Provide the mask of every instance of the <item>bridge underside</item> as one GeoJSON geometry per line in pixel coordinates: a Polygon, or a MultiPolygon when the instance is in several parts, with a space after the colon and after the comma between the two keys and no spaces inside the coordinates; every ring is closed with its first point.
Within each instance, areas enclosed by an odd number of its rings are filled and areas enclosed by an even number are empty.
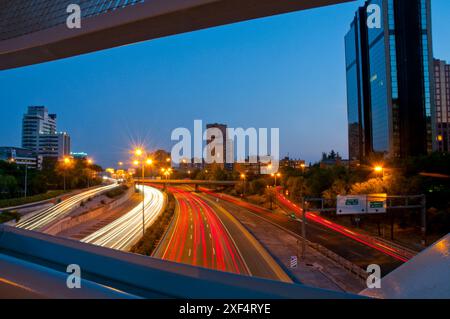
{"type": "MultiPolygon", "coordinates": [[[[81,20],[82,25],[81,29],[68,29],[63,19],[57,25],[35,31],[30,31],[15,37],[0,37],[0,70],[14,68],[78,55],[137,42],[236,22],[322,6],[352,1],[351,0],[181,0],[144,0],[143,2],[86,17],[81,20]]],[[[45,17],[36,17],[40,13],[28,10],[16,19],[23,21],[30,19],[37,19],[37,25],[45,24],[45,17]]],[[[3,13],[12,11],[15,1],[1,3],[3,13]]],[[[8,21],[1,26],[14,35],[14,21],[8,21]]],[[[67,18],[66,8],[60,5],[62,12],[57,12],[62,18],[67,18]]],[[[50,4],[58,0],[39,0],[50,4]]]]}

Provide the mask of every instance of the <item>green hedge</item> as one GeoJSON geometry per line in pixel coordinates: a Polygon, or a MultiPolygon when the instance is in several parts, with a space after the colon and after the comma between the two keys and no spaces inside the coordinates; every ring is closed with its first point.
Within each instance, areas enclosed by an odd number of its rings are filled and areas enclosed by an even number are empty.
{"type": "Polygon", "coordinates": [[[11,207],[19,206],[41,201],[48,200],[61,195],[65,193],[66,192],[62,190],[58,190],[56,191],[51,191],[44,194],[41,194],[24,198],[18,198],[6,199],[0,200],[0,208],[11,207]]]}
{"type": "Polygon", "coordinates": [[[168,203],[166,207],[164,212],[160,215],[151,227],[147,229],[145,233],[143,238],[136,244],[132,247],[131,252],[143,255],[151,256],[153,252],[157,247],[157,243],[162,237],[170,222],[171,221],[175,211],[175,199],[172,194],[168,194],[168,203]]]}
{"type": "Polygon", "coordinates": [[[107,197],[112,199],[120,196],[124,194],[128,189],[129,188],[125,185],[122,185],[109,191],[105,194],[107,197]]]}
{"type": "Polygon", "coordinates": [[[20,214],[14,211],[5,211],[1,213],[0,214],[0,224],[5,223],[12,220],[16,220],[17,223],[20,219],[20,214]]]}

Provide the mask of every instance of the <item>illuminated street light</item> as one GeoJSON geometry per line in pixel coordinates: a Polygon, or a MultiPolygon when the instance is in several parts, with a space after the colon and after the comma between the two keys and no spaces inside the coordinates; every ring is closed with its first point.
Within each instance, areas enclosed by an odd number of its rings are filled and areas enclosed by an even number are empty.
{"type": "Polygon", "coordinates": [[[375,166],[374,169],[375,173],[381,175],[379,176],[384,177],[384,170],[383,166],[379,165],[375,166]]]}
{"type": "Polygon", "coordinates": [[[243,197],[245,197],[246,187],[246,175],[242,173],[240,176],[241,180],[242,178],[243,184],[243,197]]]}
{"type": "Polygon", "coordinates": [[[279,173],[272,173],[271,176],[274,177],[275,183],[275,188],[277,185],[277,178],[281,177],[281,174],[279,173]]]}
{"type": "Polygon", "coordinates": [[[63,158],[64,170],[63,168],[64,173],[63,175],[64,187],[64,191],[66,191],[66,171],[69,166],[70,166],[71,162],[72,162],[70,158],[66,156],[66,157],[63,158]]]}
{"type": "MultiPolygon", "coordinates": [[[[88,168],[87,177],[87,188],[91,187],[90,186],[90,172],[88,168]]],[[[89,159],[91,158],[87,159],[87,162],[88,166],[92,165],[93,163],[93,159],[89,159]]]]}
{"type": "MultiPolygon", "coordinates": [[[[140,160],[136,160],[132,163],[136,166],[142,165],[141,169],[142,177],[142,231],[143,237],[145,234],[145,190],[144,186],[145,172],[145,165],[152,165],[153,163],[152,159],[147,158],[146,160],[138,161],[140,160]]],[[[139,158],[142,157],[146,158],[147,154],[144,149],[140,148],[136,148],[134,151],[134,155],[139,158]]]]}
{"type": "Polygon", "coordinates": [[[134,154],[139,157],[143,155],[144,151],[140,148],[136,148],[138,149],[135,149],[134,154]]]}

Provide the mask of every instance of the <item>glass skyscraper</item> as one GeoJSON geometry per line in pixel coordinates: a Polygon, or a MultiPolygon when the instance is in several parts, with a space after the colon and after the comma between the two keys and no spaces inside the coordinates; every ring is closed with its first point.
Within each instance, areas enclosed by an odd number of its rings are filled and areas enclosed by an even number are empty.
{"type": "Polygon", "coordinates": [[[432,57],[431,20],[430,0],[369,0],[357,12],[345,39],[346,57],[349,142],[349,155],[351,160],[363,160],[372,153],[378,153],[393,157],[404,157],[425,154],[433,150],[434,119],[434,103],[432,75],[433,65],[432,57]],[[381,14],[381,27],[369,27],[367,21],[373,17],[372,5],[379,6],[381,14]]]}

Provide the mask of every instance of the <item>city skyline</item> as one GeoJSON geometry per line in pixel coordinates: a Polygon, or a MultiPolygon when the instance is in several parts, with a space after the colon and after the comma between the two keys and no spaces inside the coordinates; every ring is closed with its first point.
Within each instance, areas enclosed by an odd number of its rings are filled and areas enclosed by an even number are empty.
{"type": "MultiPolygon", "coordinates": [[[[4,107],[0,145],[20,146],[20,117],[28,105],[44,105],[60,116],[62,126],[72,133],[74,151],[84,151],[93,155],[100,164],[108,166],[125,159],[127,148],[133,141],[143,139],[151,149],[171,149],[170,132],[177,127],[191,128],[195,119],[202,119],[204,123],[222,122],[235,127],[280,127],[281,158],[287,154],[313,162],[320,160],[322,152],[334,149],[347,158],[346,106],[344,36],[356,9],[363,1],[246,22],[147,42],[40,65],[1,72],[0,83],[3,88],[0,97],[0,104],[4,107]],[[97,148],[107,145],[105,153],[96,153],[97,148]],[[329,52],[335,53],[335,58],[329,59],[329,52]],[[331,14],[335,17],[335,21],[328,21],[331,14]],[[112,139],[118,144],[106,144],[112,139]],[[241,38],[234,37],[238,32],[241,38]],[[128,84],[136,79],[136,83],[128,84]]],[[[444,1],[432,0],[433,19],[434,58],[450,61],[450,46],[445,41],[445,9],[449,13],[450,5],[444,1]]]]}

